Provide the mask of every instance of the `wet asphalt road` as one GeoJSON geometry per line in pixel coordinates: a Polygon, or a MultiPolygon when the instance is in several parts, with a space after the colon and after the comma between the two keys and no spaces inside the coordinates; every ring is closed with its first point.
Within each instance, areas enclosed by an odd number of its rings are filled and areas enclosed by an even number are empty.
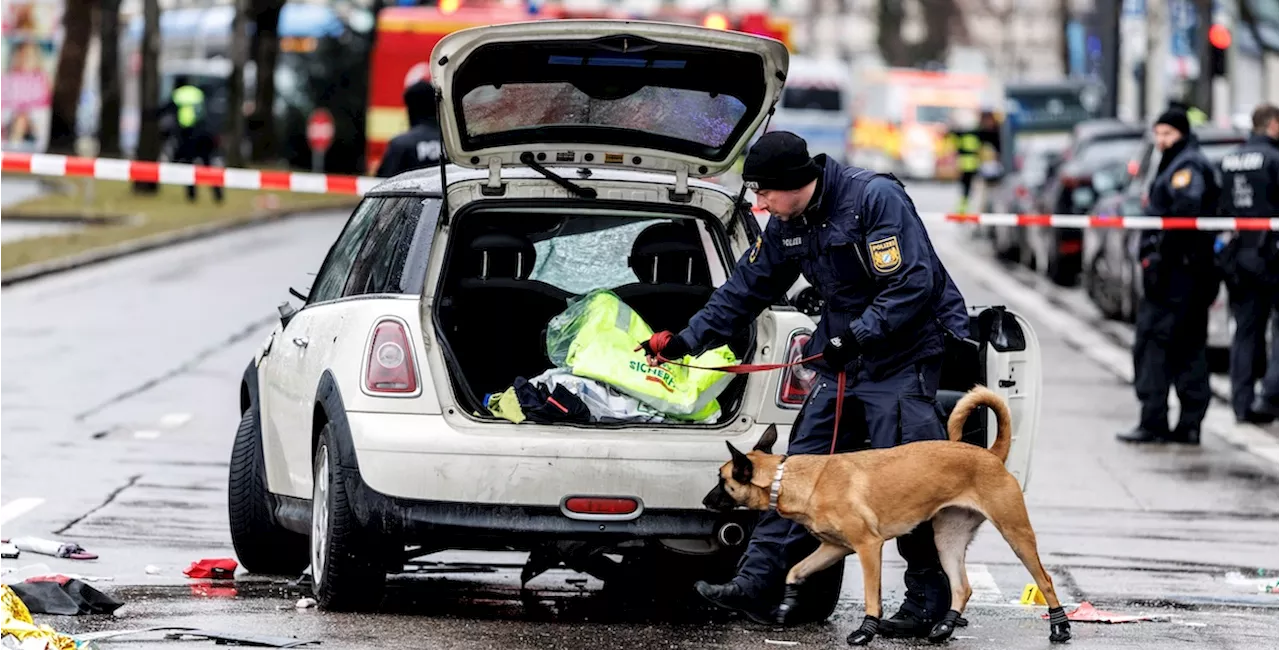
{"type": "MultiPolygon", "coordinates": [[[[443,648],[762,647],[839,645],[861,617],[861,575],[856,561],[848,564],[843,601],[829,624],[772,631],[719,614],[637,603],[567,570],[548,572],[531,583],[531,594],[519,592],[520,554],[448,553],[418,576],[400,578],[384,612],[375,616],[334,614],[293,608],[303,589],[278,580],[243,575],[235,584],[187,580],[180,571],[196,558],[233,556],[226,531],[225,488],[228,450],[237,421],[237,378],[275,321],[274,305],[288,298],[287,286],[306,286],[346,216],[323,212],[3,289],[0,522],[4,537],[35,535],[76,541],[102,557],[81,563],[29,554],[2,563],[5,570],[42,563],[54,571],[111,579],[93,583],[128,603],[112,617],[38,617],[67,633],[177,624],[321,639],[325,648],[436,647],[443,648]]],[[[1276,461],[1239,448],[1242,440],[1274,448],[1276,439],[1256,430],[1207,432],[1202,448],[1132,448],[1115,443],[1112,435],[1137,417],[1133,393],[1102,360],[1126,352],[1100,335],[1098,349],[1080,350],[1087,324],[1045,300],[1043,288],[1020,290],[959,227],[939,226],[930,232],[970,304],[1007,304],[1033,321],[1043,349],[1045,400],[1027,499],[1042,555],[1062,598],[1128,614],[1147,612],[1167,619],[1122,625],[1075,624],[1075,648],[1277,648],[1277,598],[1258,591],[1279,570],[1276,461]]],[[[1038,618],[1043,610],[1014,604],[1030,577],[992,528],[984,525],[967,558],[975,593],[967,615],[974,622],[951,642],[957,648],[1047,647],[1047,623],[1038,618]]],[[[909,184],[921,210],[947,210],[954,202],[951,187],[909,184]]],[[[885,551],[885,604],[891,613],[900,601],[902,564],[894,551],[885,551]]],[[[164,641],[154,633],[141,648],[208,647],[204,641],[164,641]]],[[[1226,406],[1217,403],[1210,419],[1222,426],[1226,406]]],[[[917,645],[880,639],[880,648],[917,645]]]]}

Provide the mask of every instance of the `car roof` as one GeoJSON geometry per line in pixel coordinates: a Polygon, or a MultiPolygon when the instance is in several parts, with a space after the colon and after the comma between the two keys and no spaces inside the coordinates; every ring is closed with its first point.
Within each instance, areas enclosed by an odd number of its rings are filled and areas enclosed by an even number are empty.
{"type": "Polygon", "coordinates": [[[1146,130],[1140,125],[1112,118],[1104,118],[1102,119],[1086,120],[1077,124],[1074,130],[1074,136],[1077,141],[1090,140],[1104,137],[1129,136],[1140,137],[1146,130]]]}
{"type": "MultiPolygon", "coordinates": [[[[422,193],[439,195],[441,191],[440,170],[437,166],[405,172],[384,180],[370,189],[368,193],[422,193]]],[[[590,180],[598,180],[649,183],[671,186],[676,182],[673,175],[656,173],[593,167],[579,167],[575,168],[553,167],[552,171],[570,180],[580,179],[577,169],[590,169],[590,180]]],[[[445,173],[449,184],[488,178],[488,170],[466,168],[448,164],[445,173]]],[[[531,169],[507,168],[502,170],[502,178],[507,179],[545,179],[542,175],[531,169]]],[[[687,180],[690,186],[719,192],[728,196],[737,196],[724,186],[705,180],[691,178],[687,180]]]]}

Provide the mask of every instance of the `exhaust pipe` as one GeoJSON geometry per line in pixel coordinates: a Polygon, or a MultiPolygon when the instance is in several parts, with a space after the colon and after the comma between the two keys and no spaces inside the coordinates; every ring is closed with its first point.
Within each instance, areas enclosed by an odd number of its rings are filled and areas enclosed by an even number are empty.
{"type": "Polygon", "coordinates": [[[742,544],[745,540],[745,532],[741,524],[730,522],[719,527],[716,535],[717,539],[721,545],[732,547],[742,544]]]}

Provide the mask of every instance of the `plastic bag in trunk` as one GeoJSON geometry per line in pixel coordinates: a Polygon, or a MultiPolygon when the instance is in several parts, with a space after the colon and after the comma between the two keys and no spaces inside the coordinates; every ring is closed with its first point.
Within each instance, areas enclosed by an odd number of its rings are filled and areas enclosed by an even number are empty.
{"type": "MultiPolygon", "coordinates": [[[[649,326],[611,290],[599,289],[588,293],[570,303],[568,308],[549,322],[547,333],[547,350],[549,358],[558,367],[567,369],[575,375],[600,381],[675,419],[701,421],[713,416],[720,409],[716,399],[732,379],[731,375],[719,371],[692,369],[669,364],[652,367],[646,362],[643,352],[635,349],[639,343],[651,337],[653,333],[649,326]]],[[[712,367],[735,364],[739,362],[728,346],[720,346],[697,357],[687,356],[680,362],[712,367]]]]}

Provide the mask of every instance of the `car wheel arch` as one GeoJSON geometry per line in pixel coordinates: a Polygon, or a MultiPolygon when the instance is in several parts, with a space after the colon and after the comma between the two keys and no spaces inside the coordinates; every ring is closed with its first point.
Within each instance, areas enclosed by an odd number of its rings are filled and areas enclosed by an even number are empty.
{"type": "Polygon", "coordinates": [[[313,415],[310,447],[312,459],[316,453],[321,433],[328,425],[330,439],[338,454],[338,464],[342,469],[359,472],[342,395],[336,379],[330,370],[325,370],[320,379],[317,389],[313,415]]]}

